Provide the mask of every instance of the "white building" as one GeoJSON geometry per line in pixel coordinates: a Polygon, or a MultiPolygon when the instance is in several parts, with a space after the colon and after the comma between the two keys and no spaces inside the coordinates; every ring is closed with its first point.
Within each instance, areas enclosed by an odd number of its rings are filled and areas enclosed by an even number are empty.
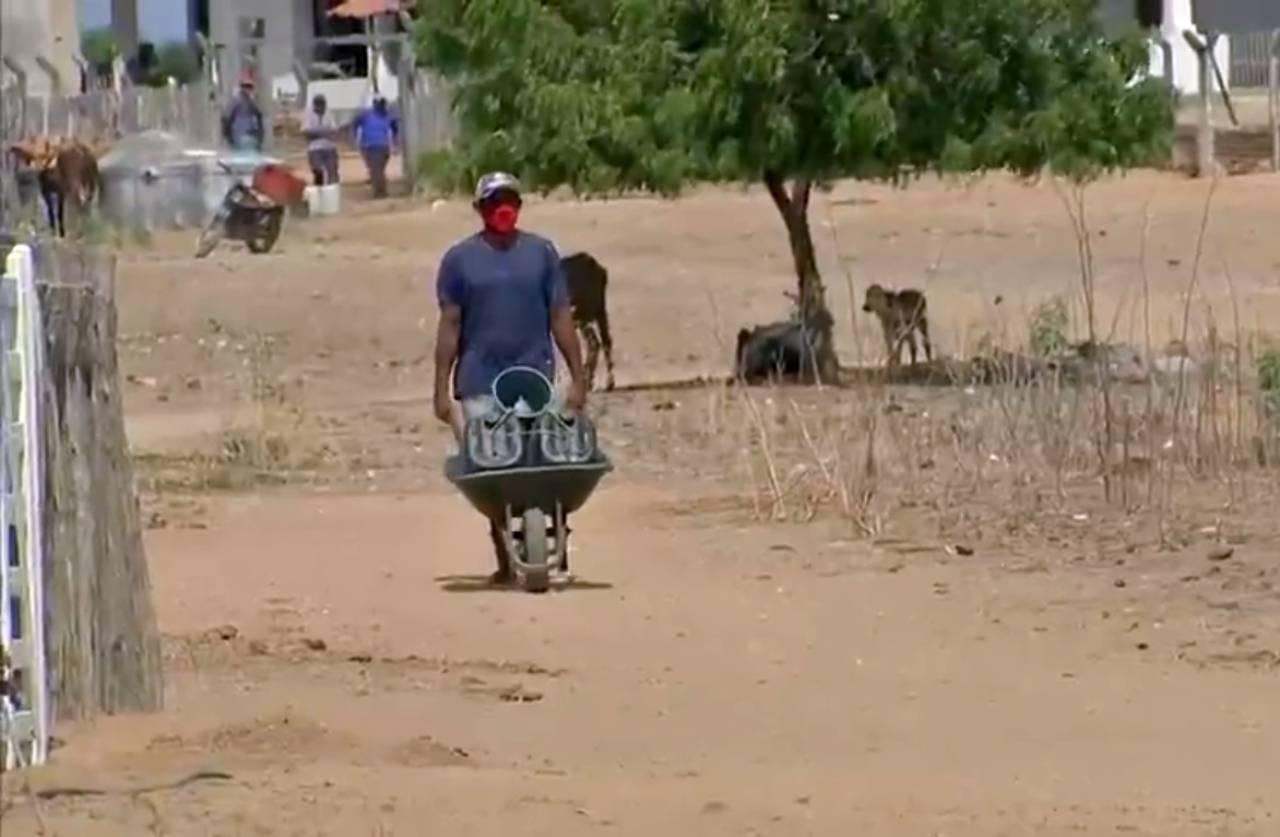
{"type": "MultiPolygon", "coordinates": [[[[1196,30],[1192,0],[1101,0],[1099,9],[1105,23],[1114,30],[1137,26],[1148,30],[1154,40],[1151,49],[1150,69],[1152,74],[1169,80],[1180,93],[1195,95],[1199,93],[1199,81],[1197,55],[1183,34],[1188,30],[1196,30]],[[1171,58],[1171,67],[1164,66],[1171,58]]],[[[1229,37],[1223,36],[1218,41],[1214,53],[1225,79],[1230,59],[1229,37]]]]}

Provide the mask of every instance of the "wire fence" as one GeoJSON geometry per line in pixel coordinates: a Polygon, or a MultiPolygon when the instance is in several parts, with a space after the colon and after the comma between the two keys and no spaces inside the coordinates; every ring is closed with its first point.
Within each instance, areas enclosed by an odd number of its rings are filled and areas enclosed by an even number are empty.
{"type": "Polygon", "coordinates": [[[1271,50],[1274,33],[1267,31],[1231,36],[1230,43],[1231,54],[1229,72],[1229,83],[1232,88],[1267,88],[1270,83],[1270,72],[1271,50]]]}

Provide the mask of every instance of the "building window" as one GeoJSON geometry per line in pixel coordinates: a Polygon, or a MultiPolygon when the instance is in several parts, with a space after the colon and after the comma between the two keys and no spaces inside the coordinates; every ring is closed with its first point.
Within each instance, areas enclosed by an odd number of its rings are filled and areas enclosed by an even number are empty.
{"type": "Polygon", "coordinates": [[[265,39],[265,19],[260,17],[251,17],[243,16],[238,19],[239,37],[242,40],[261,40],[265,39]]]}

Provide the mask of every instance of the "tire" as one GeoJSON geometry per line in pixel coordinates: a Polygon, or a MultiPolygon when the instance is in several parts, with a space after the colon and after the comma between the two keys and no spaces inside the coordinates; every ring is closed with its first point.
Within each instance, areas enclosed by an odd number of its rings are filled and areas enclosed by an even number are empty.
{"type": "Polygon", "coordinates": [[[249,250],[255,254],[264,254],[270,251],[278,240],[282,226],[282,212],[277,212],[272,214],[255,236],[246,242],[249,250]]]}
{"type": "Polygon", "coordinates": [[[200,259],[207,257],[218,245],[224,236],[226,219],[228,214],[224,209],[220,209],[202,231],[197,241],[195,258],[200,259]]]}
{"type": "Polygon", "coordinates": [[[546,516],[542,510],[534,508],[525,510],[522,517],[523,523],[522,539],[524,563],[528,565],[524,570],[523,585],[527,593],[545,593],[549,588],[550,581],[549,572],[546,516]]]}

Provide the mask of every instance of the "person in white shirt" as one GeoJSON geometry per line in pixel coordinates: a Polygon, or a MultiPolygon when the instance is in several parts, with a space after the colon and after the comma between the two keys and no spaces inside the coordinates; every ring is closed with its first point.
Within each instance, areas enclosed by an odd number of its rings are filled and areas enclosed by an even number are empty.
{"type": "Polygon", "coordinates": [[[339,127],[332,113],[328,110],[326,97],[317,94],[312,101],[312,107],[305,115],[303,123],[303,132],[308,142],[307,151],[309,165],[313,173],[315,185],[319,186],[338,183],[338,151],[335,139],[339,127]]]}

